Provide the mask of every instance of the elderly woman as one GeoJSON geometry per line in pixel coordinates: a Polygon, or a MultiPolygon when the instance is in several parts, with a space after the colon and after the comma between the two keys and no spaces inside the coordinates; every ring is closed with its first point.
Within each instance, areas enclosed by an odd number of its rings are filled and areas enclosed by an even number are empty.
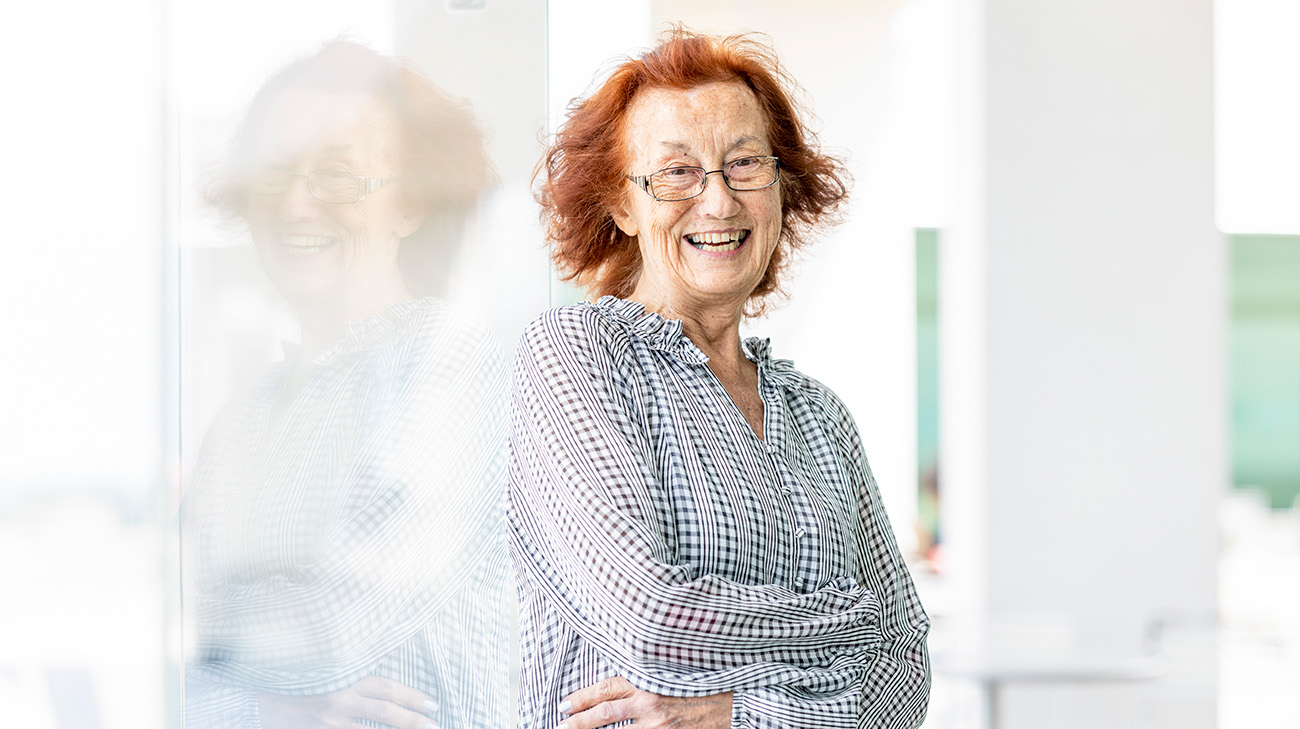
{"type": "Polygon", "coordinates": [[[335,42],[271,77],[254,99],[209,197],[247,227],[267,276],[298,315],[302,338],[251,390],[228,405],[208,434],[192,485],[184,491],[185,607],[192,642],[186,663],[186,727],[501,727],[510,721],[507,624],[508,566],[504,536],[505,438],[503,358],[486,333],[432,296],[457,242],[456,233],[493,177],[480,134],[467,110],[412,69],[354,44],[335,42]]]}
{"type": "Polygon", "coordinates": [[[766,339],[740,339],[739,323],[777,289],[784,263],[845,197],[842,168],[815,149],[790,97],[791,85],[765,47],[743,37],[714,38],[677,31],[643,57],[623,63],[593,95],[574,105],[547,158],[541,193],[557,264],[600,296],[599,301],[550,310],[528,328],[518,350],[513,390],[509,516],[510,544],[520,583],[523,665],[521,727],[583,729],[631,720],[638,726],[913,727],[923,720],[928,700],[927,620],[902,562],[851,416],[832,391],[771,354],[766,339]]]}

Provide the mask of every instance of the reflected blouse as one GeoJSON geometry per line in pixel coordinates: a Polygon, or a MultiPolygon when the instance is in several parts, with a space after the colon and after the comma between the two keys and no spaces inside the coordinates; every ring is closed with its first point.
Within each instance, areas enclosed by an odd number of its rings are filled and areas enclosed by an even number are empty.
{"type": "Polygon", "coordinates": [[[852,418],[834,393],[784,360],[770,358],[767,340],[746,339],[743,352],[757,366],[766,437],[759,439],[707,365],[707,357],[682,333],[681,322],[667,320],[635,303],[605,296],[599,302],[550,310],[526,329],[517,351],[513,385],[508,526],[520,597],[522,641],[521,728],[551,729],[563,720],[557,705],[571,691],[619,674],[641,690],[674,697],[733,692],[734,727],[915,727],[925,718],[930,682],[925,640],[929,624],[896,545],[852,418]]]}
{"type": "Polygon", "coordinates": [[[370,675],[386,676],[429,693],[438,701],[437,724],[447,727],[502,727],[512,722],[514,707],[508,696],[508,601],[512,599],[503,529],[505,477],[505,370],[500,352],[483,329],[456,315],[441,301],[430,298],[400,304],[384,313],[348,325],[346,338],[316,359],[316,370],[277,418],[275,405],[285,388],[288,366],[280,362],[248,394],[230,403],[206,437],[194,481],[184,494],[185,614],[188,631],[186,727],[258,727],[257,692],[304,695],[334,692],[370,675]]]}

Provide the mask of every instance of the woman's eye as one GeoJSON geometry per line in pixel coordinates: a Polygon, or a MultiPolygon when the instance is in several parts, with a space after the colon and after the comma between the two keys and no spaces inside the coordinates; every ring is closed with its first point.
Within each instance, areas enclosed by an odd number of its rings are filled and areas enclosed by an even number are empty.
{"type": "Polygon", "coordinates": [[[758,158],[754,157],[745,157],[733,161],[729,164],[734,169],[744,168],[758,164],[758,158]]]}
{"type": "Polygon", "coordinates": [[[670,177],[676,177],[689,176],[694,174],[694,168],[688,167],[679,167],[675,168],[670,168],[662,172],[664,175],[670,177]]]}

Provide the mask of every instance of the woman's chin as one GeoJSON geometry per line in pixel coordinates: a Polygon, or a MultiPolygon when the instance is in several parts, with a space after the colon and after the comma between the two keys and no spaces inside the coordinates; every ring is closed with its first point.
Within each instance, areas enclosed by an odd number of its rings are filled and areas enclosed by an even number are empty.
{"type": "Polygon", "coordinates": [[[335,297],[340,287],[340,277],[329,272],[306,270],[300,267],[282,267],[275,271],[267,271],[271,281],[280,294],[296,308],[309,307],[323,303],[335,297]]]}

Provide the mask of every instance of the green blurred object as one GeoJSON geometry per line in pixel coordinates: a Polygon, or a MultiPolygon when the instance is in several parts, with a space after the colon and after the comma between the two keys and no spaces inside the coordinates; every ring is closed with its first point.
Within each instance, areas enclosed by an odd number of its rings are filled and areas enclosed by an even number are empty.
{"type": "Polygon", "coordinates": [[[916,246],[916,310],[918,438],[918,475],[937,464],[939,423],[938,403],[939,389],[938,356],[938,259],[939,231],[935,229],[918,229],[915,234],[916,246]]]}
{"type": "Polygon", "coordinates": [[[939,447],[939,362],[938,301],[939,231],[935,229],[917,229],[915,233],[916,257],[916,322],[918,523],[921,552],[928,553],[941,542],[938,469],[939,447]]]}
{"type": "Polygon", "coordinates": [[[1230,237],[1232,264],[1232,321],[1230,337],[1232,412],[1232,455],[1233,483],[1237,488],[1262,490],[1276,509],[1293,507],[1300,492],[1300,236],[1239,235],[1230,237]]]}

